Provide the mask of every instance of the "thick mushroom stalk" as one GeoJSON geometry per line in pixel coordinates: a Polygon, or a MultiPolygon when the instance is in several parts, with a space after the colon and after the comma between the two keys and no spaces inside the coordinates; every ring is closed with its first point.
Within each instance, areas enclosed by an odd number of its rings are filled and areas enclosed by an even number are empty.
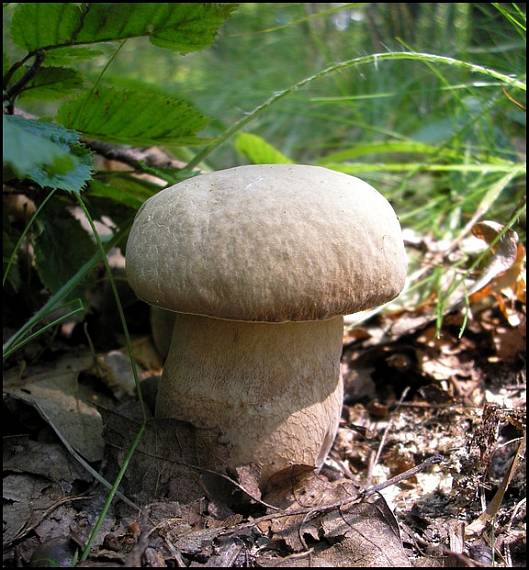
{"type": "Polygon", "coordinates": [[[263,483],[276,473],[297,464],[319,469],[329,451],[337,431],[343,399],[343,388],[339,368],[342,345],[343,320],[341,316],[326,320],[275,324],[229,321],[198,316],[177,314],[172,341],[159,389],[156,412],[158,417],[174,417],[191,422],[197,427],[199,460],[205,466],[215,469],[251,463],[260,464],[263,483]]]}

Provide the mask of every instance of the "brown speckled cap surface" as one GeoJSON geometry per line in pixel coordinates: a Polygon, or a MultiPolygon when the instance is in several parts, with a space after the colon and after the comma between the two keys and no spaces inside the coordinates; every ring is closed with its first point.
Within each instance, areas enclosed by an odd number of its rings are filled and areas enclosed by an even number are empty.
{"type": "Polygon", "coordinates": [[[392,208],[385,198],[369,185],[357,178],[320,167],[288,164],[243,166],[194,177],[162,191],[147,200],[137,214],[129,236],[126,252],[126,270],[130,284],[138,296],[149,303],[178,312],[235,320],[276,322],[324,319],[377,306],[396,297],[404,285],[407,263],[399,222],[392,208]]]}

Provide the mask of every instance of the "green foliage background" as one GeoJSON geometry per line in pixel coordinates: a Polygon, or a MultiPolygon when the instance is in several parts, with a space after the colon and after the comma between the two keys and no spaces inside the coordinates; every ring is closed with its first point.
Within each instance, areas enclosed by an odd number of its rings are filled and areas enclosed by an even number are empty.
{"type": "MultiPolygon", "coordinates": [[[[294,162],[320,165],[365,178],[391,200],[404,226],[453,240],[477,211],[506,224],[518,210],[525,191],[525,6],[521,4],[437,3],[360,4],[297,3],[197,4],[4,3],[4,175],[13,188],[30,195],[38,207],[54,188],[54,214],[40,213],[38,231],[26,231],[4,218],[4,269],[10,267],[4,282],[11,294],[19,293],[18,245],[30,238],[37,251],[35,267],[43,285],[52,293],[59,289],[61,279],[74,278],[81,262],[96,251],[94,241],[80,238],[80,227],[69,211],[82,197],[96,218],[109,214],[117,230],[126,231],[136,210],[159,187],[126,173],[106,172],[94,163],[89,140],[138,147],[160,145],[188,166],[165,173],[140,162],[135,171],[163,176],[172,183],[202,171],[223,169],[246,163],[294,162]],[[67,241],[92,243],[92,250],[80,258],[56,240],[62,231],[67,241]],[[68,222],[53,222],[61,206],[68,222]],[[30,118],[11,115],[14,108],[30,113],[30,118]],[[52,245],[58,249],[50,256],[41,253],[52,245]]],[[[434,278],[424,286],[425,297],[434,283],[434,278]]],[[[524,234],[524,216],[518,228],[524,234]]]]}

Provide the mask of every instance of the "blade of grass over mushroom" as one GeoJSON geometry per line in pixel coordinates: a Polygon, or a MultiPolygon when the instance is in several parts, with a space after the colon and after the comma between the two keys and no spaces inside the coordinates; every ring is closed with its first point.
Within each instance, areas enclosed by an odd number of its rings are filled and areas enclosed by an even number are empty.
{"type": "Polygon", "coordinates": [[[392,61],[407,60],[425,63],[429,62],[441,65],[445,65],[494,78],[503,84],[512,86],[525,91],[526,87],[525,82],[487,67],[448,57],[425,53],[401,52],[387,52],[363,56],[343,61],[329,66],[315,74],[305,78],[286,89],[277,92],[231,126],[214,142],[201,151],[188,163],[187,168],[192,169],[234,134],[240,130],[276,102],[316,80],[332,73],[356,66],[371,64],[378,64],[383,61],[392,61]]]}

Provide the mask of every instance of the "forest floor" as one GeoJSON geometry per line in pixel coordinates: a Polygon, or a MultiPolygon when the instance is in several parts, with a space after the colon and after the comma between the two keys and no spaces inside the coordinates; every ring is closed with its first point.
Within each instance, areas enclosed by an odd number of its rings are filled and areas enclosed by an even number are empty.
{"type": "MultiPolygon", "coordinates": [[[[120,490],[101,525],[85,561],[79,561],[83,547],[103,507],[107,490],[98,480],[113,481],[143,420],[128,361],[117,321],[109,321],[104,290],[95,290],[92,300],[92,316],[88,326],[67,322],[54,336],[42,337],[9,361],[4,374],[4,417],[8,428],[4,438],[4,566],[80,565],[85,566],[492,566],[524,566],[526,497],[525,471],[526,309],[521,294],[509,296],[491,286],[496,275],[482,288],[460,339],[465,312],[457,308],[446,315],[438,338],[434,312],[430,306],[375,315],[355,328],[346,327],[341,367],[345,383],[345,397],[339,432],[321,473],[300,473],[261,494],[251,468],[242,468],[231,478],[207,473],[194,466],[192,452],[180,447],[177,461],[162,459],[174,451],[175,432],[180,443],[190,440],[189,426],[172,424],[168,441],[162,436],[169,431],[150,418],[142,440],[127,469],[120,490]]],[[[133,346],[147,408],[151,409],[162,363],[151,341],[146,310],[132,303],[128,310],[136,321],[133,346]]]]}

